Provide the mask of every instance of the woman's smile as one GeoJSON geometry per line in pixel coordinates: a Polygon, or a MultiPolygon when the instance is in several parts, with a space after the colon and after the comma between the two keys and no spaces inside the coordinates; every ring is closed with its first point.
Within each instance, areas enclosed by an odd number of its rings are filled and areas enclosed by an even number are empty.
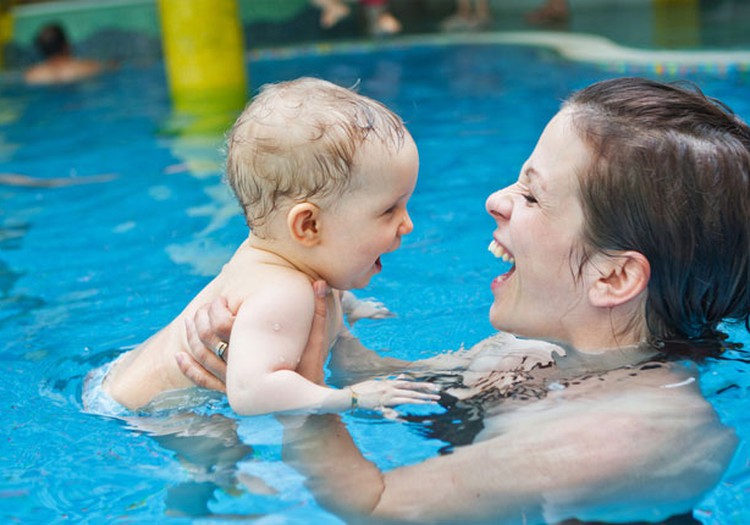
{"type": "Polygon", "coordinates": [[[515,260],[512,254],[503,246],[495,240],[493,239],[487,249],[497,258],[502,258],[506,262],[513,264],[515,260]]]}
{"type": "Polygon", "coordinates": [[[503,261],[512,265],[508,271],[496,277],[491,284],[491,288],[493,291],[507,280],[515,272],[515,259],[510,251],[495,240],[493,239],[488,247],[488,251],[493,254],[495,258],[502,259],[503,261]]]}

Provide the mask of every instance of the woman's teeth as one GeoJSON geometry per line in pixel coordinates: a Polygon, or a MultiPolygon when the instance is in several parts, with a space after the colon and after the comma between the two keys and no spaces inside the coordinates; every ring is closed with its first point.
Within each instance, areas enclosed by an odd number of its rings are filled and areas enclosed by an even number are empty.
{"type": "Polygon", "coordinates": [[[513,264],[515,263],[514,257],[502,246],[494,240],[488,245],[488,251],[493,254],[496,258],[500,258],[504,261],[513,264]]]}

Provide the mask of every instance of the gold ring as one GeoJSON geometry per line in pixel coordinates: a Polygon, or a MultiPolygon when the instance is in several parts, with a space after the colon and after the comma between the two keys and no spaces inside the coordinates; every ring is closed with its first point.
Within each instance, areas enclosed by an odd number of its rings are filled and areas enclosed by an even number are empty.
{"type": "Polygon", "coordinates": [[[225,361],[224,356],[225,353],[228,347],[228,344],[224,341],[219,341],[219,342],[213,350],[214,354],[223,361],[225,361]]]}

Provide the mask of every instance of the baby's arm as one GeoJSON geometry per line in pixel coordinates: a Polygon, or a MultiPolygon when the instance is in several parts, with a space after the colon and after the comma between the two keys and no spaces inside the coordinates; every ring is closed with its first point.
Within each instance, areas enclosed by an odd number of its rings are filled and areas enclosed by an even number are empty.
{"type": "MultiPolygon", "coordinates": [[[[231,406],[237,413],[245,415],[287,411],[304,411],[327,412],[342,411],[352,407],[373,408],[408,403],[424,403],[436,400],[432,385],[397,380],[367,381],[342,390],[331,389],[308,380],[296,371],[309,338],[314,314],[314,295],[308,282],[291,280],[282,285],[270,286],[253,294],[240,308],[232,331],[227,376],[227,392],[231,406]]],[[[320,337],[321,347],[316,349],[307,347],[307,352],[321,352],[321,367],[327,347],[327,337],[320,337]]]]}
{"type": "Polygon", "coordinates": [[[329,389],[309,381],[295,371],[302,357],[312,322],[314,310],[314,301],[311,286],[302,279],[287,279],[282,282],[278,280],[254,292],[239,308],[229,342],[232,351],[228,354],[227,373],[227,393],[230,404],[237,413],[247,415],[293,410],[342,411],[351,405],[351,392],[329,389]]]}

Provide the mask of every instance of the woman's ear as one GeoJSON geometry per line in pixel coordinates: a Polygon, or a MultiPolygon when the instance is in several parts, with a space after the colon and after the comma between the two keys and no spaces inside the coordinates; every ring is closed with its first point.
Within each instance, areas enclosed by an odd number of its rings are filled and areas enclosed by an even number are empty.
{"type": "Polygon", "coordinates": [[[290,236],[293,240],[302,244],[307,247],[311,247],[319,243],[320,239],[320,207],[306,201],[293,206],[289,211],[287,215],[287,224],[290,236]]]}
{"type": "Polygon", "coordinates": [[[614,255],[600,255],[594,265],[599,274],[589,288],[589,300],[593,306],[608,308],[624,304],[636,297],[647,288],[650,277],[650,264],[644,255],[635,251],[627,251],[614,255]]]}

